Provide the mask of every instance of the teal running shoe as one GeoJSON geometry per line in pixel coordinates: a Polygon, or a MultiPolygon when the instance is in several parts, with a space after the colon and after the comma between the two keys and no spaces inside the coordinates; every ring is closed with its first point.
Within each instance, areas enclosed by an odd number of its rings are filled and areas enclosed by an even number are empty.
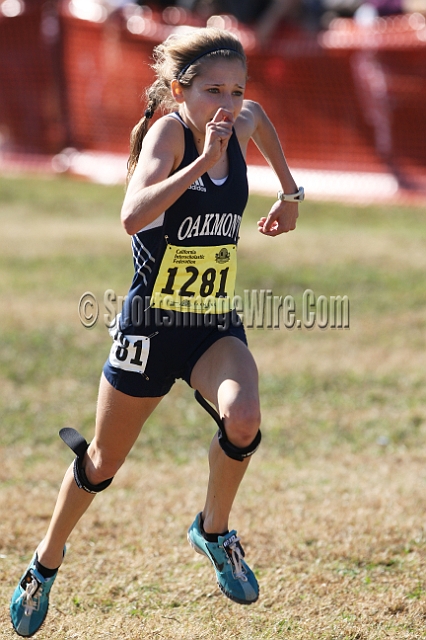
{"type": "Polygon", "coordinates": [[[23,637],[29,637],[35,634],[41,627],[47,615],[49,604],[49,593],[57,575],[57,573],[51,578],[44,578],[37,570],[35,566],[35,560],[38,558],[36,553],[20,581],[12,596],[10,607],[10,614],[12,623],[17,634],[23,637]]]}
{"type": "Polygon", "coordinates": [[[245,555],[236,531],[232,531],[223,536],[219,536],[217,543],[206,541],[201,532],[201,512],[195,519],[188,531],[187,537],[190,544],[196,552],[207,557],[215,568],[218,585],[223,593],[232,600],[240,604],[252,604],[259,598],[259,587],[256,579],[252,571],[243,559],[245,555]]]}

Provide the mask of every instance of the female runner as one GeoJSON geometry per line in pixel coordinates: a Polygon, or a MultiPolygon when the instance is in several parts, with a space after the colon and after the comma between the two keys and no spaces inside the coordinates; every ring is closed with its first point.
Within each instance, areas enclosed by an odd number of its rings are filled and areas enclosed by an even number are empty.
{"type": "Polygon", "coordinates": [[[120,217],[126,231],[131,235],[135,273],[123,312],[113,333],[113,344],[101,378],[97,410],[95,435],[90,445],[73,429],[62,429],[61,436],[77,455],[63,481],[49,528],[14,592],[11,603],[12,624],[19,635],[29,637],[39,629],[47,614],[49,594],[64,555],[67,538],[98,492],[107,488],[133,446],[146,420],[179,377],[195,389],[197,398],[220,426],[209,450],[209,476],[205,505],[188,530],[188,539],[194,550],[210,559],[220,588],[228,598],[243,605],[257,601],[259,589],[255,576],[244,559],[243,549],[235,530],[229,530],[228,519],[238,489],[249,462],[260,441],[260,418],[257,369],[246,342],[243,326],[233,307],[237,246],[241,219],[248,197],[245,157],[248,142],[252,138],[276,173],[282,187],[277,202],[257,224],[260,233],[273,237],[295,228],[303,188],[296,189],[274,128],[260,105],[244,99],[247,76],[246,57],[240,43],[231,33],[209,27],[167,40],[154,49],[156,80],[147,91],[147,109],[132,133],[128,185],[120,217]],[[149,127],[152,116],[159,106],[169,112],[149,127]]]}

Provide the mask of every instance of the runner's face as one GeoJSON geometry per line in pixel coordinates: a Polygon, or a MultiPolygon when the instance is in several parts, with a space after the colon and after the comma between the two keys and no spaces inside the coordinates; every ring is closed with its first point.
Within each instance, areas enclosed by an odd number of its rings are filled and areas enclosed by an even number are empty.
{"type": "Polygon", "coordinates": [[[200,75],[195,77],[190,87],[182,90],[183,100],[180,111],[181,115],[188,124],[192,124],[200,133],[204,134],[206,125],[214,116],[220,107],[231,113],[234,121],[242,109],[246,79],[246,70],[242,62],[237,59],[230,60],[221,59],[204,63],[200,75]]]}

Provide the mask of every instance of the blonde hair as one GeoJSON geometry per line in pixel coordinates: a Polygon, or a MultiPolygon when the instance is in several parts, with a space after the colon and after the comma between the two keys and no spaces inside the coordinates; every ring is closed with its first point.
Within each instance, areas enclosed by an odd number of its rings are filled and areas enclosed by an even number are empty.
{"type": "Polygon", "coordinates": [[[206,61],[218,58],[235,59],[240,59],[246,68],[247,61],[242,45],[236,37],[230,33],[216,28],[202,28],[184,35],[172,35],[161,44],[155,47],[153,51],[154,64],[152,66],[156,73],[156,79],[150,87],[145,91],[146,103],[146,109],[144,115],[132,130],[130,141],[130,153],[127,166],[128,170],[127,181],[129,181],[137,164],[142,147],[143,140],[148,130],[150,121],[159,106],[168,111],[178,108],[171,93],[171,81],[177,79],[184,87],[189,87],[196,76],[200,74],[202,66],[206,61]]]}

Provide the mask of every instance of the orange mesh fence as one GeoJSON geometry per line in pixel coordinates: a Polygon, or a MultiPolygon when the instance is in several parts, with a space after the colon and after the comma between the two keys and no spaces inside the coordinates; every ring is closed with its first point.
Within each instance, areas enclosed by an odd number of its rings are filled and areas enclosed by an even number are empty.
{"type": "MultiPolygon", "coordinates": [[[[248,52],[250,80],[246,96],[262,103],[276,126],[289,161],[294,166],[329,169],[402,172],[408,175],[424,175],[426,165],[426,30],[424,17],[415,15],[376,20],[370,27],[357,26],[352,20],[335,20],[327,32],[312,34],[284,26],[266,50],[259,50],[252,32],[229,17],[218,18],[219,24],[237,32],[248,52]]],[[[171,10],[160,15],[132,4],[109,15],[81,13],[82,3],[74,1],[0,0],[0,150],[53,154],[67,147],[127,154],[130,131],[144,111],[141,95],[154,77],[149,65],[153,46],[194,18],[184,12],[171,10]],[[6,15],[2,8],[7,4],[22,7],[16,15],[6,15]]],[[[263,160],[254,145],[249,152],[249,162],[258,163],[263,160]]]]}
{"type": "Polygon", "coordinates": [[[0,150],[16,150],[31,153],[53,153],[61,146],[66,138],[66,105],[63,90],[63,78],[59,55],[60,39],[58,18],[52,3],[41,3],[37,0],[26,0],[25,4],[20,0],[9,2],[0,2],[0,150]]]}

